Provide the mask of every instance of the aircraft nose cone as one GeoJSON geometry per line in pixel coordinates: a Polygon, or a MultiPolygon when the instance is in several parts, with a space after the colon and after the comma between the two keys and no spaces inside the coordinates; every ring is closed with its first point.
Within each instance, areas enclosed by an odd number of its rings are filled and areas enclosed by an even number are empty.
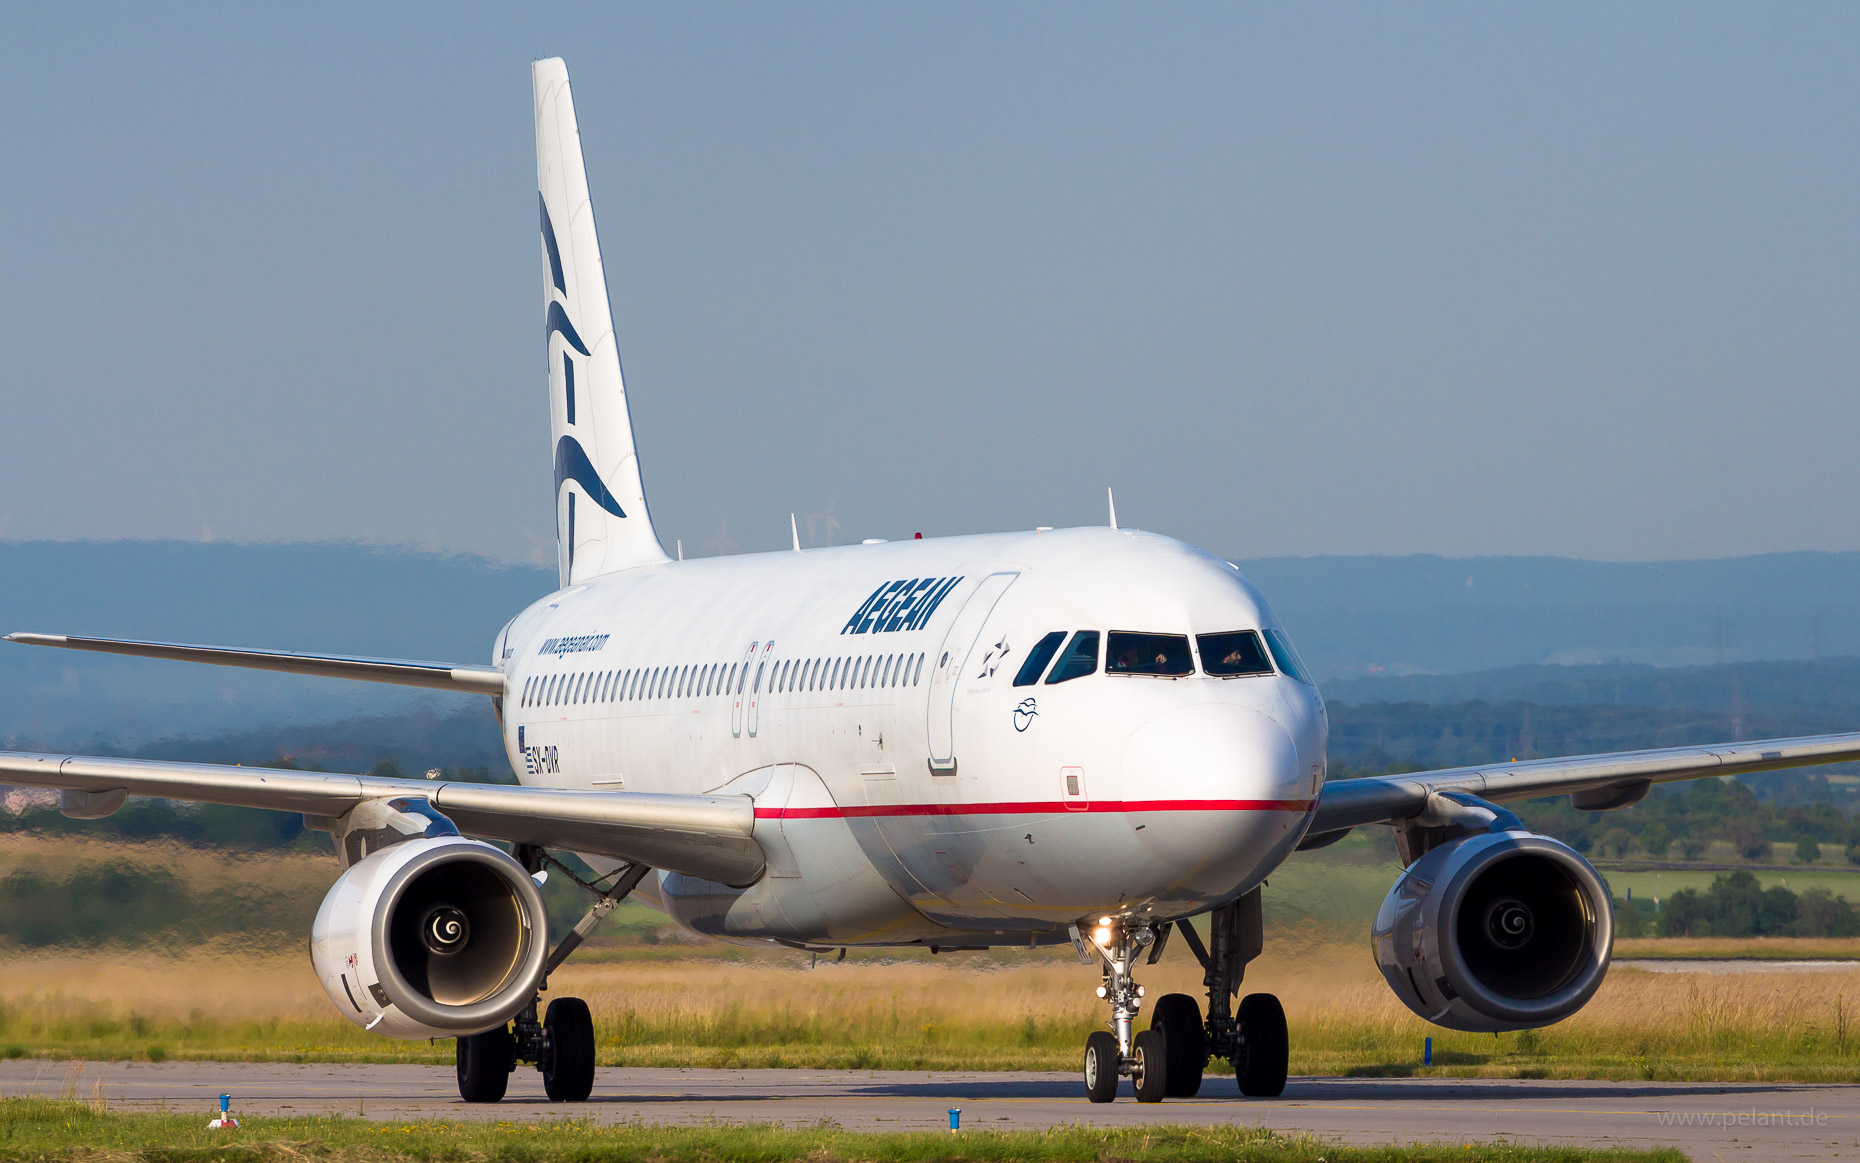
{"type": "Polygon", "coordinates": [[[1312,777],[1302,771],[1297,748],[1288,733],[1268,716],[1244,707],[1207,703],[1163,713],[1132,734],[1124,754],[1123,798],[1147,824],[1134,834],[1149,863],[1141,880],[1158,908],[1191,910],[1255,884],[1287,853],[1303,831],[1315,790],[1312,777]]]}
{"type": "Polygon", "coordinates": [[[1268,808],[1289,801],[1298,801],[1298,811],[1315,794],[1310,779],[1303,775],[1295,742],[1281,726],[1259,711],[1228,704],[1206,703],[1172,710],[1151,720],[1133,733],[1125,749],[1123,772],[1125,800],[1180,800],[1220,806],[1268,808]]]}

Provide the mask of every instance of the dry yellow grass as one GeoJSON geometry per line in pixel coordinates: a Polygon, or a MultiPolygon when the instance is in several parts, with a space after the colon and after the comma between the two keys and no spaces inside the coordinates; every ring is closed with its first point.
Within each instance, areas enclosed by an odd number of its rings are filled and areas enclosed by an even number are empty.
{"type": "MultiPolygon", "coordinates": [[[[645,945],[636,937],[591,948],[556,975],[554,993],[585,996],[593,1007],[606,1064],[1072,1069],[1086,1035],[1104,1021],[1106,1009],[1092,994],[1098,971],[1078,964],[1069,949],[948,955],[859,953],[837,966],[783,949],[749,950],[698,943],[645,945]]],[[[1268,954],[1249,968],[1245,989],[1279,993],[1292,1023],[1293,1070],[1308,1073],[1457,1074],[1860,1081],[1860,1047],[1846,993],[1860,997],[1860,964],[1827,972],[1762,971],[1732,975],[1660,974],[1618,968],[1583,1013],[1547,1031],[1499,1036],[1458,1034],[1431,1027],[1404,1009],[1382,981],[1362,940],[1339,942],[1336,922],[1282,912],[1273,920],[1268,954]],[[1435,1066],[1420,1067],[1422,1039],[1435,1038],[1435,1066]]],[[[369,1035],[343,1020],[315,983],[294,924],[288,945],[222,937],[205,945],[9,953],[0,980],[0,1053],[15,1056],[448,1061],[450,1042],[397,1042],[369,1035]]],[[[99,839],[11,835],[0,841],[0,875],[17,868],[55,875],[110,860],[169,870],[203,896],[261,889],[313,902],[336,873],[329,856],[196,850],[174,844],[128,845],[99,839]]],[[[1286,901],[1321,905],[1337,916],[1366,914],[1388,878],[1385,869],[1309,865],[1274,878],[1286,901]]],[[[1779,940],[1621,942],[1617,955],[1860,957],[1860,942],[1779,940]]],[[[1140,976],[1153,1000],[1168,992],[1201,993],[1201,971],[1179,944],[1140,976]]]]}
{"type": "MultiPolygon", "coordinates": [[[[898,961],[859,959],[809,970],[807,956],[784,953],[746,962],[697,957],[568,965],[553,982],[554,992],[586,997],[594,1009],[605,1064],[980,1069],[1072,1069],[1086,1034],[1104,1020],[1104,1006],[1090,993],[1097,974],[1063,953],[898,961]]],[[[1860,967],[1823,972],[1762,971],[1725,975],[1614,970],[1595,1000],[1575,1018],[1544,1031],[1496,1036],[1440,1031],[1406,1011],[1384,984],[1363,947],[1315,946],[1293,956],[1269,955],[1250,968],[1245,989],[1279,993],[1291,1024],[1294,1072],[1315,1073],[1860,1081],[1860,1033],[1847,992],[1860,999],[1860,967]],[[1420,1066],[1422,1038],[1435,1038],[1435,1066],[1420,1066]]],[[[88,1057],[194,1057],[305,1060],[449,1061],[450,1044],[377,1039],[342,1020],[317,987],[302,952],[239,957],[224,949],[171,957],[126,953],[12,958],[0,982],[0,1048],[4,1053],[88,1057]]],[[[1152,1000],[1169,991],[1199,993],[1200,971],[1181,949],[1142,975],[1152,1000]]]]}

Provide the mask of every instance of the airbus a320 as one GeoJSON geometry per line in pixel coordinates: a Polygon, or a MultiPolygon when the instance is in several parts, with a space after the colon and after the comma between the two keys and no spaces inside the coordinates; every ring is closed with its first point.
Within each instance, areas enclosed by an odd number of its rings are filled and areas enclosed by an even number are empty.
{"type": "Polygon", "coordinates": [[[1285,1012],[1272,994],[1240,994],[1246,964],[1262,951],[1261,886],[1279,864],[1364,826],[1392,828],[1405,869],[1373,921],[1373,954],[1390,987],[1419,1016],[1453,1030],[1498,1031],[1544,1026],[1573,1014],[1594,995],[1610,964],[1613,916],[1605,884],[1577,851],[1524,829],[1502,802],[1563,793],[1588,810],[1630,806],[1654,783],[1860,758],[1860,733],[1566,758],[1326,782],[1326,707],[1273,609],[1232,563],[1176,539],[1114,525],[894,541],[692,560],[667,556],[646,506],[566,68],[553,58],[532,66],[560,587],[496,632],[488,666],[19,633],[15,642],[471,692],[488,697],[518,785],[492,785],[43,754],[0,753],[0,781],[60,789],[66,815],[99,819],[136,795],[295,812],[331,834],[342,870],[314,920],[310,957],[333,1006],[352,1022],[389,1038],[456,1038],[458,1090],[467,1101],[498,1101],[518,1063],[536,1065],[551,1099],[585,1101],[595,1082],[596,1046],[589,1007],[570,996],[540,1003],[551,973],[613,905],[631,895],[702,937],[818,951],[905,946],[936,950],[1069,945],[1096,973],[1108,1020],[1083,1046],[1083,1094],[1110,1102],[1126,1077],[1140,1103],[1198,1094],[1211,1059],[1231,1060],[1241,1095],[1279,1095],[1287,1079],[1285,1012]],[[581,924],[552,945],[538,880],[565,851],[593,866],[595,901],[581,924]],[[1205,968],[1205,998],[1175,993],[1148,1003],[1136,978],[1175,939],[1205,968]]]}

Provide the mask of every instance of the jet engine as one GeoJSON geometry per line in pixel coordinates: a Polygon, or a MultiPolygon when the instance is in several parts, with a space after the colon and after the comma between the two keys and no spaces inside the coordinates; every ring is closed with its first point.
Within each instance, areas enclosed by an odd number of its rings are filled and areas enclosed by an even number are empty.
{"type": "Polygon", "coordinates": [[[1373,944],[1376,960],[1392,989],[1411,1010],[1433,1023],[1458,1031],[1491,1032],[1538,1027],[1558,1022],[1584,1006],[1602,982],[1612,954],[1613,920],[1608,891],[1595,870],[1575,851],[1553,839],[1516,829],[1470,835],[1435,847],[1412,864],[1389,893],[1374,919],[1373,944]]]}
{"type": "Polygon", "coordinates": [[[467,1035],[499,1027],[519,1012],[541,987],[548,951],[547,914],[535,883],[521,865],[493,845],[430,829],[427,835],[384,846],[350,865],[323,900],[312,929],[311,956],[319,980],[344,1017],[374,1032],[407,1039],[467,1035]]]}

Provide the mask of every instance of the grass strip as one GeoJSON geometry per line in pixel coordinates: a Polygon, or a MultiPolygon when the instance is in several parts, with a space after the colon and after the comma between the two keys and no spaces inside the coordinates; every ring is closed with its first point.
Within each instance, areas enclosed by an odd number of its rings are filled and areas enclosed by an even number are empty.
{"type": "Polygon", "coordinates": [[[1475,1163],[1571,1163],[1582,1160],[1682,1163],[1681,1152],[1482,1144],[1347,1147],[1313,1137],[1284,1135],[1261,1128],[1160,1126],[1103,1129],[1069,1126],[1046,1131],[965,1131],[959,1134],[910,1132],[860,1133],[825,1125],[795,1128],[767,1124],[652,1127],[639,1124],[600,1126],[591,1120],[380,1123],[349,1117],[249,1118],[236,1130],[207,1130],[205,1114],[116,1113],[90,1103],[39,1098],[0,1099],[0,1159],[36,1163],[307,1163],[391,1163],[402,1159],[455,1163],[801,1163],[968,1163],[1097,1163],[1124,1159],[1144,1163],[1223,1163],[1228,1160],[1312,1163],[1475,1163]]]}
{"type": "MultiPolygon", "coordinates": [[[[1374,1021],[1345,1014],[1293,1021],[1290,1070],[1293,1075],[1426,1078],[1431,1077],[1743,1082],[1860,1083],[1860,1014],[1844,1006],[1816,1013],[1798,1001],[1801,1011],[1792,1025],[1762,1024],[1759,1013],[1720,1016],[1701,1006],[1689,1021],[1625,1029],[1567,1023],[1545,1030],[1498,1035],[1461,1033],[1424,1026],[1417,1020],[1374,1021]],[[1425,1037],[1433,1038],[1432,1063],[1421,1062],[1425,1037]]],[[[603,1014],[597,1018],[598,1064],[603,1070],[637,1068],[992,1071],[1027,1070],[1076,1072],[1089,1023],[1041,1031],[1032,1038],[1009,1026],[982,1025],[935,1037],[915,1030],[892,1037],[848,1017],[841,1030],[816,1020],[709,1025],[694,1016],[682,1030],[640,1023],[624,1029],[603,1014]]],[[[453,1065],[453,1041],[399,1041],[373,1037],[337,1019],[306,1022],[133,1021],[35,1022],[30,1030],[10,1030],[0,1014],[0,1033],[20,1040],[0,1043],[0,1057],[74,1061],[187,1061],[453,1065]]],[[[1227,1062],[1210,1061],[1211,1085],[1233,1086],[1227,1062]]]]}

